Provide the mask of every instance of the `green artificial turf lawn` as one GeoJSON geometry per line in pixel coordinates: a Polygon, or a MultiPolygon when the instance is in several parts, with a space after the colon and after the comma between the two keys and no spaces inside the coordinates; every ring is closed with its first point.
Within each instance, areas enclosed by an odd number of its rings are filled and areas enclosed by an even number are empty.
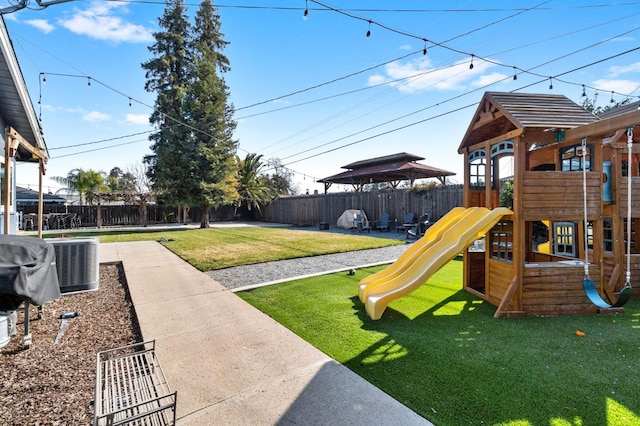
{"type": "MultiPolygon", "coordinates": [[[[116,231],[68,232],[75,237],[98,237],[101,243],[141,241],[162,241],[167,248],[201,271],[206,271],[228,267],[326,254],[338,253],[406,244],[404,241],[358,235],[264,227],[241,227],[236,228],[219,228],[151,231],[134,231],[120,230],[116,231]]],[[[59,231],[42,234],[45,238],[59,235],[59,231]]]]}
{"type": "Polygon", "coordinates": [[[575,425],[603,425],[616,426],[640,424],[640,388],[638,379],[640,364],[640,303],[637,296],[628,303],[624,314],[607,315],[494,319],[495,307],[478,299],[462,290],[462,261],[458,259],[450,262],[423,286],[405,298],[392,302],[379,321],[370,320],[357,296],[358,281],[382,267],[358,270],[355,276],[339,273],[260,288],[237,294],[315,346],[437,425],[575,425]],[[578,337],[575,330],[582,330],[586,336],[578,337]]]}

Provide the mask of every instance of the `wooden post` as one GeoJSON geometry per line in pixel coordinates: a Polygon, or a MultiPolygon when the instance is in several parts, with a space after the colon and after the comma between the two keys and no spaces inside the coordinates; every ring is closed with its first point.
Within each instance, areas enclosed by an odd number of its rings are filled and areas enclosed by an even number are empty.
{"type": "Polygon", "coordinates": [[[470,207],[470,181],[469,158],[469,151],[467,148],[464,152],[464,170],[463,193],[463,205],[466,209],[470,207]]]}
{"type": "Polygon", "coordinates": [[[483,148],[485,151],[485,178],[484,176],[485,184],[485,195],[484,206],[489,209],[493,209],[495,207],[492,202],[493,198],[492,193],[493,188],[492,187],[492,175],[493,159],[491,156],[491,144],[488,140],[484,144],[483,148]]]}
{"type": "Polygon", "coordinates": [[[13,129],[7,127],[5,131],[5,160],[4,169],[5,175],[4,190],[5,194],[4,205],[4,217],[3,234],[9,234],[10,226],[12,199],[12,192],[11,190],[13,185],[12,180],[12,161],[15,155],[20,142],[14,135],[13,129]]]}
{"type": "Polygon", "coordinates": [[[11,180],[10,178],[11,174],[11,138],[8,127],[5,132],[5,145],[4,168],[4,197],[3,201],[4,209],[3,234],[9,234],[9,222],[10,214],[11,196],[10,198],[11,180]]]}
{"type": "Polygon", "coordinates": [[[38,238],[42,238],[43,216],[43,188],[44,162],[41,157],[39,160],[39,186],[38,203],[37,220],[38,234],[38,238]]]}
{"type": "Polygon", "coordinates": [[[97,197],[97,219],[96,217],[97,224],[97,228],[100,229],[102,228],[101,206],[101,198],[99,197],[97,197]]]}
{"type": "Polygon", "coordinates": [[[526,228],[522,213],[524,172],[525,171],[527,155],[527,145],[521,136],[514,137],[514,180],[513,203],[512,208],[514,212],[513,219],[513,277],[519,281],[514,290],[514,310],[519,311],[523,309],[522,302],[522,285],[526,255],[526,228]]]}

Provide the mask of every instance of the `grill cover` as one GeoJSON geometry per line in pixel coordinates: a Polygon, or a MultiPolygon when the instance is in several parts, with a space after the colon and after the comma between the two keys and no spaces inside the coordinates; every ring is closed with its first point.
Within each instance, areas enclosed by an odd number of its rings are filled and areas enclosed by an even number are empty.
{"type": "Polygon", "coordinates": [[[8,311],[17,309],[24,301],[34,305],[41,305],[59,298],[60,294],[59,284],[56,269],[56,260],[54,247],[43,240],[38,238],[2,234],[0,238],[0,311],[8,311]]]}

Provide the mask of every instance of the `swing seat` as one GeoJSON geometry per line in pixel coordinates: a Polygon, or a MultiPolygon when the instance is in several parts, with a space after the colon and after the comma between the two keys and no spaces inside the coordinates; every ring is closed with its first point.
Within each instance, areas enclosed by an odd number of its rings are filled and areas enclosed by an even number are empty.
{"type": "Polygon", "coordinates": [[[620,293],[617,300],[614,304],[613,306],[616,307],[620,307],[624,306],[630,298],[632,294],[633,290],[631,286],[629,285],[625,285],[620,292],[620,293]]]}
{"type": "Polygon", "coordinates": [[[598,292],[594,281],[586,277],[583,281],[583,286],[586,294],[590,301],[600,309],[610,309],[616,307],[621,307],[628,301],[630,297],[632,292],[632,288],[628,285],[623,288],[620,293],[617,301],[613,304],[608,303],[602,298],[598,292]]]}

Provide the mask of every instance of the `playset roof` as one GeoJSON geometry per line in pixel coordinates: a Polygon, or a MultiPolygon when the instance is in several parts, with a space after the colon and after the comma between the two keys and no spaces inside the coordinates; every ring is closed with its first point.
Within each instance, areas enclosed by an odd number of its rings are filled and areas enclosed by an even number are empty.
{"type": "Polygon", "coordinates": [[[580,106],[563,95],[491,92],[486,92],[477,109],[458,150],[460,154],[467,148],[482,142],[518,129],[533,128],[548,130],[565,130],[574,128],[598,121],[598,117],[585,110],[580,106]]]}
{"type": "Polygon", "coordinates": [[[635,101],[637,102],[630,103],[616,108],[610,109],[598,115],[599,119],[605,119],[625,114],[631,112],[640,110],[640,101],[635,101]]]}

